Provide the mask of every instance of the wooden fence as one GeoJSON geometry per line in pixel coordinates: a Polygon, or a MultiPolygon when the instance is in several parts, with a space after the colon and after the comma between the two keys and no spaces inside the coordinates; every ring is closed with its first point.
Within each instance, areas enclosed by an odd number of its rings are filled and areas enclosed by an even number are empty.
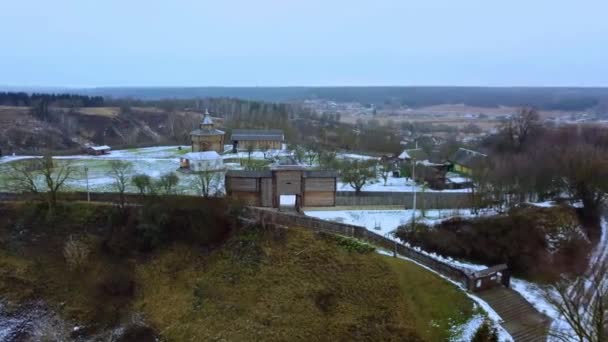
{"type": "Polygon", "coordinates": [[[432,257],[413,248],[409,247],[368,230],[363,227],[335,222],[327,221],[295,213],[281,212],[269,209],[249,207],[246,212],[248,217],[263,223],[269,223],[282,225],[290,227],[301,227],[361,239],[388,250],[395,251],[399,254],[411,259],[443,275],[452,280],[461,284],[470,291],[474,291],[484,289],[501,284],[508,286],[508,277],[502,277],[502,274],[507,272],[506,267],[502,265],[489,268],[480,272],[473,272],[452,265],[432,257]]]}

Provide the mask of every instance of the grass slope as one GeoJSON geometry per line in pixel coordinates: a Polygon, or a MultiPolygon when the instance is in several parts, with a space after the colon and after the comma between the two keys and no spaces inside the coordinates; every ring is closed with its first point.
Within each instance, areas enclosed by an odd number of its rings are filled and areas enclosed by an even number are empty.
{"type": "Polygon", "coordinates": [[[441,278],[412,263],[384,256],[371,251],[356,241],[296,228],[267,230],[252,228],[239,229],[222,245],[211,248],[192,243],[176,242],[147,254],[124,257],[110,256],[102,246],[105,226],[112,207],[74,203],[62,209],[63,217],[60,221],[45,225],[44,213],[39,206],[24,204],[0,204],[0,290],[0,298],[17,304],[43,299],[63,317],[77,324],[86,326],[93,332],[125,322],[134,313],[140,314],[158,333],[163,341],[246,340],[283,341],[287,340],[378,341],[447,341],[455,327],[467,321],[474,313],[473,305],[461,291],[441,278]],[[68,236],[77,232],[93,247],[89,265],[81,271],[69,271],[61,251],[68,236]],[[120,279],[121,275],[134,281],[133,294],[110,295],[101,288],[106,279],[120,279]]]}
{"type": "Polygon", "coordinates": [[[472,314],[473,306],[464,294],[442,279],[414,264],[372,253],[357,253],[337,244],[335,239],[301,230],[266,232],[249,231],[231,238],[227,246],[204,257],[188,246],[177,245],[160,253],[152,262],[137,267],[138,281],[142,286],[136,305],[160,331],[163,337],[170,341],[197,340],[322,340],[351,341],[360,340],[439,341],[448,339],[452,326],[465,322],[472,314]]]}

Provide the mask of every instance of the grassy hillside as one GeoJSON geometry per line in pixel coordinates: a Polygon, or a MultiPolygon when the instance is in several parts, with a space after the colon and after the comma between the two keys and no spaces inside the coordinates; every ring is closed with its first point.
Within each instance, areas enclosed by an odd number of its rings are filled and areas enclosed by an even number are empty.
{"type": "MultiPolygon", "coordinates": [[[[186,241],[174,241],[147,253],[120,257],[112,256],[104,245],[103,221],[112,210],[112,206],[93,206],[78,204],[66,209],[62,223],[52,223],[45,227],[27,227],[30,223],[44,221],[15,219],[14,208],[2,206],[3,219],[0,228],[0,296],[17,304],[43,298],[65,318],[98,331],[123,323],[136,312],[166,341],[228,340],[232,341],[249,340],[282,341],[293,339],[351,341],[361,340],[426,341],[439,341],[447,339],[454,327],[466,322],[474,313],[473,305],[463,293],[439,277],[411,263],[378,254],[354,240],[345,240],[331,235],[314,233],[305,229],[264,229],[257,227],[245,227],[234,231],[224,243],[212,247],[186,241]],[[86,232],[85,241],[93,250],[86,268],[75,270],[68,269],[61,247],[74,231],[86,232]],[[65,218],[76,214],[79,219],[69,222],[65,218]],[[29,238],[16,233],[18,229],[25,230],[29,238]]],[[[35,209],[22,216],[41,216],[35,209]]]]}

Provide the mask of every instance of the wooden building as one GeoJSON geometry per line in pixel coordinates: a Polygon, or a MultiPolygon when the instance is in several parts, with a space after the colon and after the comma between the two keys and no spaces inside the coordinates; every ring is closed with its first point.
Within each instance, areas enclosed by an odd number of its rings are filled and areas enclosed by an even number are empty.
{"type": "Polygon", "coordinates": [[[205,110],[205,113],[201,122],[199,129],[195,130],[190,133],[192,149],[192,152],[197,152],[214,151],[218,153],[224,153],[224,142],[225,132],[215,128],[213,121],[207,110],[205,110]]]}
{"type": "Polygon", "coordinates": [[[213,151],[206,151],[204,152],[195,152],[187,153],[180,158],[180,168],[194,172],[215,171],[224,169],[223,159],[217,152],[213,151]]]}
{"type": "Polygon", "coordinates": [[[487,160],[487,155],[471,150],[463,148],[459,148],[450,158],[449,161],[452,166],[450,170],[464,175],[471,176],[474,169],[478,168],[483,167],[487,160]]]}
{"type": "Polygon", "coordinates": [[[88,154],[93,155],[100,155],[109,154],[111,150],[110,146],[105,145],[101,145],[103,146],[87,146],[84,151],[88,154]]]}
{"type": "Polygon", "coordinates": [[[295,207],[327,207],[336,206],[337,172],[331,171],[307,170],[299,166],[279,166],[266,171],[255,171],[229,170],[225,177],[225,184],[227,196],[242,200],[248,205],[279,208],[281,205],[283,196],[295,196],[295,207]]]}
{"type": "Polygon", "coordinates": [[[284,134],[282,130],[257,130],[235,129],[233,131],[230,139],[233,147],[233,154],[240,150],[245,151],[250,149],[257,150],[281,150],[284,142],[284,134]]]}

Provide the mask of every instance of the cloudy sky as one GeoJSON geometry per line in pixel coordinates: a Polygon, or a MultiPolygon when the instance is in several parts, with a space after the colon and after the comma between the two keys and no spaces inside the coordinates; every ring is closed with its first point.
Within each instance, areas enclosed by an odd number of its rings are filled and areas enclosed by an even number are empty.
{"type": "Polygon", "coordinates": [[[608,1],[604,0],[329,0],[114,0],[3,0],[0,9],[0,85],[27,86],[281,86],[304,85],[402,85],[608,86],[608,1]]]}

